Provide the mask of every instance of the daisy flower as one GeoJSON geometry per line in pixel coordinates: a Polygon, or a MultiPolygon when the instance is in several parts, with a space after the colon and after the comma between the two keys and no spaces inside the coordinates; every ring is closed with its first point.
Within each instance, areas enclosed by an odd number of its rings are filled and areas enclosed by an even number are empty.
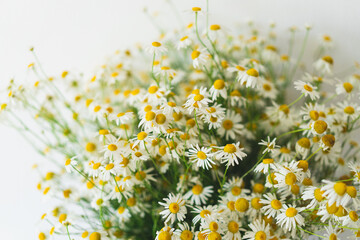
{"type": "Polygon", "coordinates": [[[208,97],[207,89],[205,88],[200,88],[202,89],[197,89],[193,90],[192,94],[189,95],[185,104],[184,105],[185,108],[188,109],[188,110],[190,114],[195,110],[200,110],[200,111],[209,106],[207,105],[212,102],[208,97]]]}
{"type": "Polygon", "coordinates": [[[114,121],[115,121],[117,125],[119,125],[127,123],[132,119],[133,119],[134,115],[133,112],[129,111],[130,112],[120,112],[116,114],[112,114],[109,116],[109,120],[114,121]]]}
{"type": "Polygon", "coordinates": [[[276,149],[280,147],[281,146],[276,145],[276,138],[275,138],[272,140],[271,141],[269,135],[267,141],[263,140],[262,139],[260,143],[258,144],[264,146],[265,146],[267,147],[263,150],[262,154],[267,153],[265,152],[269,152],[273,153],[277,150],[276,149]]]}
{"type": "Polygon", "coordinates": [[[168,198],[164,198],[165,203],[161,202],[158,203],[164,207],[165,207],[165,210],[161,211],[160,214],[164,218],[166,223],[174,224],[175,220],[182,221],[185,219],[185,215],[187,212],[186,206],[185,205],[185,201],[180,194],[174,195],[173,193],[169,193],[168,198]]]}
{"type": "Polygon", "coordinates": [[[198,206],[194,206],[193,209],[192,213],[196,214],[196,215],[193,219],[193,224],[196,225],[200,220],[200,222],[204,222],[205,221],[205,217],[210,215],[215,217],[215,219],[218,215],[218,211],[217,206],[213,206],[209,205],[204,207],[198,206]]]}
{"type": "Polygon", "coordinates": [[[197,143],[194,147],[192,144],[190,149],[189,149],[187,154],[190,159],[193,163],[196,163],[197,167],[200,167],[206,169],[212,168],[212,164],[216,164],[212,161],[213,154],[210,148],[202,147],[200,148],[198,144],[197,143]]]}
{"type": "Polygon", "coordinates": [[[348,188],[346,184],[342,182],[332,182],[327,180],[323,180],[324,185],[321,189],[321,191],[324,191],[323,195],[327,200],[329,205],[331,205],[335,203],[337,207],[341,205],[345,206],[350,200],[351,199],[347,193],[347,188],[348,188]]]}
{"type": "Polygon", "coordinates": [[[284,204],[282,209],[280,210],[281,212],[276,218],[278,224],[286,230],[289,231],[296,230],[297,225],[298,226],[302,226],[306,223],[304,219],[300,214],[302,210],[301,208],[297,208],[294,204],[293,206],[284,204]]]}
{"type": "Polygon", "coordinates": [[[67,172],[71,173],[73,169],[73,167],[77,166],[78,162],[76,159],[78,158],[78,156],[74,156],[74,157],[66,159],[65,164],[65,168],[67,172]]]}
{"type": "Polygon", "coordinates": [[[239,162],[238,159],[243,160],[243,158],[247,156],[247,154],[243,152],[243,148],[240,147],[240,142],[235,143],[237,144],[227,144],[223,147],[217,152],[217,156],[220,160],[221,158],[221,163],[226,163],[228,167],[229,166],[234,166],[236,163],[238,166],[239,162]]]}
{"type": "Polygon", "coordinates": [[[238,80],[241,85],[245,85],[247,87],[256,88],[259,83],[259,82],[261,79],[260,75],[259,77],[259,72],[255,68],[251,68],[241,73],[239,71],[238,80]]]}
{"type": "Polygon", "coordinates": [[[355,90],[353,84],[351,82],[347,82],[341,83],[341,82],[337,84],[336,85],[336,92],[338,95],[343,94],[344,94],[348,97],[351,97],[354,92],[353,90],[355,90]]]}
{"type": "Polygon", "coordinates": [[[232,217],[227,218],[222,227],[223,231],[223,239],[226,240],[242,240],[240,231],[244,231],[245,230],[240,228],[242,224],[238,217],[234,215],[230,216],[232,217]]]}
{"type": "Polygon", "coordinates": [[[342,220],[342,225],[350,227],[355,228],[359,226],[360,226],[360,219],[358,213],[356,211],[352,210],[353,211],[349,211],[346,216],[342,217],[340,217],[341,222],[342,220]]]}
{"type": "Polygon", "coordinates": [[[309,200],[311,200],[309,204],[305,207],[308,209],[310,209],[314,208],[321,202],[326,198],[323,196],[324,192],[319,188],[312,186],[310,186],[304,189],[302,196],[302,199],[306,201],[309,200]]]}
{"type": "Polygon", "coordinates": [[[152,55],[157,54],[155,55],[159,55],[159,54],[167,52],[167,49],[159,42],[155,42],[157,41],[153,42],[152,43],[152,44],[146,48],[147,52],[148,52],[152,55]]]}
{"type": "Polygon", "coordinates": [[[329,75],[331,75],[333,71],[333,58],[330,56],[323,56],[323,57],[316,61],[313,65],[315,69],[321,73],[329,75]]]}
{"type": "Polygon", "coordinates": [[[351,120],[355,120],[358,116],[359,118],[360,111],[360,107],[356,104],[350,103],[346,101],[345,101],[338,103],[338,106],[344,114],[343,115],[345,121],[346,121],[348,117],[351,120]]]}
{"type": "Polygon", "coordinates": [[[176,235],[174,233],[175,229],[170,227],[166,225],[161,229],[162,230],[156,232],[156,236],[155,240],[175,240],[176,235]]]}
{"type": "Polygon", "coordinates": [[[339,234],[343,231],[339,231],[341,230],[336,227],[338,226],[333,226],[330,224],[329,226],[325,226],[326,234],[324,236],[326,239],[335,240],[339,239],[339,234]]]}
{"type": "Polygon", "coordinates": [[[249,224],[251,231],[246,231],[244,237],[244,239],[256,240],[261,239],[270,239],[270,225],[266,224],[264,220],[256,219],[256,220],[249,224]]]}
{"type": "Polygon", "coordinates": [[[204,187],[200,184],[197,184],[193,186],[191,190],[187,192],[184,196],[185,199],[189,199],[190,200],[190,204],[194,204],[198,205],[205,204],[206,202],[213,192],[213,186],[210,186],[204,187]]]}
{"type": "Polygon", "coordinates": [[[263,205],[261,209],[267,217],[271,217],[275,218],[279,213],[280,215],[280,210],[281,210],[284,203],[284,199],[278,199],[275,194],[271,193],[268,193],[262,196],[266,199],[261,199],[260,202],[263,205]]]}
{"type": "Polygon", "coordinates": [[[311,100],[315,100],[319,98],[320,96],[319,92],[315,91],[317,90],[317,87],[314,86],[309,83],[303,82],[305,81],[298,80],[293,84],[295,85],[295,89],[301,91],[301,93],[305,95],[305,97],[310,96],[311,100]]]}
{"type": "Polygon", "coordinates": [[[194,231],[193,227],[191,230],[190,228],[188,224],[189,223],[183,222],[178,224],[179,229],[176,229],[174,233],[178,238],[180,240],[192,240],[194,236],[194,231]]]}
{"type": "Polygon", "coordinates": [[[212,87],[210,89],[210,95],[212,95],[212,99],[213,101],[217,99],[220,96],[225,99],[227,98],[227,91],[225,81],[221,79],[216,79],[212,87]]]}
{"type": "Polygon", "coordinates": [[[178,50],[186,48],[191,45],[192,41],[190,40],[188,36],[183,36],[185,37],[182,37],[179,41],[177,45],[177,48],[178,50]]]}
{"type": "Polygon", "coordinates": [[[109,162],[106,166],[102,166],[100,167],[100,171],[99,178],[104,181],[109,181],[111,176],[111,175],[116,176],[118,172],[122,171],[121,170],[121,166],[120,165],[113,162],[109,162]]]}
{"type": "Polygon", "coordinates": [[[227,111],[226,115],[223,120],[222,123],[222,127],[218,129],[218,132],[220,136],[225,137],[226,140],[233,139],[235,139],[237,135],[240,135],[244,127],[243,126],[240,122],[241,122],[241,115],[236,113],[233,111],[227,111]]]}
{"type": "Polygon", "coordinates": [[[197,69],[206,64],[209,57],[203,49],[197,49],[199,50],[195,50],[191,53],[191,57],[193,61],[193,67],[197,69]]]}
{"type": "Polygon", "coordinates": [[[257,165],[255,169],[253,170],[256,172],[261,172],[265,174],[267,174],[270,170],[271,169],[276,169],[276,163],[274,163],[274,159],[270,158],[265,158],[267,159],[263,159],[261,163],[257,165]]]}

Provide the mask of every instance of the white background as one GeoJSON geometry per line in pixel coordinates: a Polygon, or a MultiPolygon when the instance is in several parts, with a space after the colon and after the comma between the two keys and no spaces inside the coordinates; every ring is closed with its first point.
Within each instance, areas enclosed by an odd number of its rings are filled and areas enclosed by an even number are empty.
{"type": "MultiPolygon", "coordinates": [[[[20,80],[25,78],[27,64],[34,61],[28,50],[30,46],[34,46],[46,71],[52,75],[58,74],[64,70],[90,71],[96,66],[101,64],[105,56],[111,54],[117,49],[123,49],[137,42],[150,43],[159,34],[142,12],[144,6],[148,6],[150,14],[156,11],[166,15],[166,26],[179,26],[168,4],[163,0],[0,0],[0,87],[12,77],[20,80]]],[[[276,21],[278,34],[284,34],[292,24],[302,29],[305,23],[313,25],[312,36],[313,40],[326,33],[331,35],[338,45],[335,62],[339,69],[356,60],[360,62],[360,1],[352,0],[308,0],[304,1],[292,0],[210,0],[210,14],[211,23],[218,23],[231,29],[232,23],[243,23],[250,18],[260,25],[267,26],[270,21],[276,21]]],[[[10,240],[36,239],[36,225],[41,215],[46,209],[40,199],[40,195],[35,189],[37,181],[35,173],[31,171],[31,165],[39,160],[38,156],[16,131],[0,126],[0,238],[10,240]]],[[[191,21],[191,16],[185,11],[194,6],[204,6],[205,1],[185,0],[174,0],[175,3],[186,24],[191,21]]]]}

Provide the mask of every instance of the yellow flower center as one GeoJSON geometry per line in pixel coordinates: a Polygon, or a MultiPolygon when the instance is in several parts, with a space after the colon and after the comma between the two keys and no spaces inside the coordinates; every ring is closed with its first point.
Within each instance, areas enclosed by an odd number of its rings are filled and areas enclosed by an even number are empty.
{"type": "Polygon", "coordinates": [[[238,223],[234,221],[230,221],[228,224],[228,230],[232,233],[237,233],[239,230],[239,225],[238,223]]]}
{"type": "Polygon", "coordinates": [[[192,188],[192,193],[195,195],[200,195],[203,191],[203,187],[200,185],[194,185],[192,188]]]}
{"type": "Polygon", "coordinates": [[[270,164],[274,162],[274,160],[270,158],[265,158],[267,159],[263,159],[262,163],[263,161],[263,164],[270,164]]]}
{"type": "Polygon", "coordinates": [[[211,213],[209,210],[205,209],[200,212],[200,216],[203,218],[205,218],[206,215],[210,215],[211,213]]]}
{"type": "Polygon", "coordinates": [[[97,232],[92,232],[94,233],[90,234],[89,239],[90,240],[101,240],[101,234],[97,232]]]}
{"type": "Polygon", "coordinates": [[[146,173],[143,171],[138,171],[137,173],[136,171],[135,178],[140,181],[141,181],[145,179],[146,177],[146,173]]]}
{"type": "Polygon", "coordinates": [[[226,119],[228,120],[224,120],[222,126],[223,124],[223,126],[225,130],[229,130],[232,129],[234,124],[233,121],[226,119]]]}
{"type": "Polygon", "coordinates": [[[260,231],[256,232],[255,236],[255,240],[266,240],[267,237],[265,232],[263,231],[260,231]]]}
{"type": "Polygon", "coordinates": [[[196,94],[194,97],[195,102],[196,101],[200,101],[204,99],[204,96],[200,94],[196,94]]]}
{"type": "Polygon", "coordinates": [[[331,233],[330,237],[329,235],[329,240],[337,240],[337,235],[335,233],[331,233]]]}
{"type": "Polygon", "coordinates": [[[212,232],[208,235],[207,240],[221,240],[222,239],[221,235],[217,232],[212,232]]]}
{"type": "Polygon", "coordinates": [[[246,71],[247,75],[254,77],[258,77],[259,75],[258,71],[256,69],[252,68],[250,69],[249,69],[246,71]]]}
{"type": "Polygon", "coordinates": [[[203,151],[198,151],[197,156],[199,159],[204,160],[208,157],[207,156],[203,151]]]}
{"type": "Polygon", "coordinates": [[[294,173],[290,172],[287,174],[286,174],[285,178],[285,182],[286,184],[291,186],[292,185],[296,182],[296,175],[294,173]]]}
{"type": "Polygon", "coordinates": [[[102,200],[104,199],[98,199],[96,202],[96,203],[98,206],[102,205],[104,201],[102,200]]]}
{"type": "Polygon", "coordinates": [[[120,206],[117,211],[118,211],[119,214],[123,214],[126,208],[122,206],[120,206]]]}
{"type": "Polygon", "coordinates": [[[183,230],[180,236],[180,240],[192,240],[193,238],[193,234],[192,232],[188,230],[184,230],[184,232],[183,230]]]}
{"type": "Polygon", "coordinates": [[[100,129],[99,131],[99,135],[105,135],[109,134],[109,131],[106,129],[100,129]]]}
{"type": "Polygon", "coordinates": [[[176,214],[178,211],[179,213],[180,208],[178,204],[179,203],[171,203],[169,206],[169,208],[170,212],[176,214]]]}
{"type": "Polygon", "coordinates": [[[325,146],[326,145],[328,147],[333,147],[335,143],[335,137],[333,135],[329,134],[325,135],[321,138],[321,139],[325,146]]]}
{"type": "Polygon", "coordinates": [[[153,111],[148,111],[145,115],[146,122],[147,121],[151,121],[155,119],[156,115],[153,111]]]}
{"type": "Polygon", "coordinates": [[[331,64],[332,66],[333,62],[333,58],[329,56],[326,56],[322,57],[322,59],[323,60],[329,64],[331,64]]]}
{"type": "Polygon", "coordinates": [[[346,188],[347,188],[345,183],[341,182],[338,182],[334,184],[334,188],[335,192],[339,195],[342,196],[346,193],[346,188]]]}
{"type": "Polygon", "coordinates": [[[65,166],[67,166],[71,164],[71,159],[67,159],[65,163],[65,166]]]}
{"type": "Polygon", "coordinates": [[[236,200],[235,205],[236,210],[240,212],[246,212],[244,211],[248,210],[249,206],[249,202],[244,198],[240,198],[236,200]]]}
{"type": "Polygon", "coordinates": [[[351,115],[354,114],[355,110],[352,106],[348,106],[344,108],[344,113],[351,115]]]}
{"type": "Polygon", "coordinates": [[[337,212],[339,208],[339,207],[336,206],[336,203],[332,204],[334,205],[329,206],[327,202],[326,207],[327,211],[329,214],[333,214],[337,212]]]}
{"type": "Polygon", "coordinates": [[[251,205],[254,209],[259,210],[263,205],[264,204],[260,203],[260,198],[258,197],[256,197],[251,200],[251,205]]]}
{"type": "Polygon", "coordinates": [[[136,205],[136,199],[134,198],[129,198],[126,203],[127,203],[127,206],[132,207],[136,205]]]}
{"type": "Polygon", "coordinates": [[[357,195],[357,191],[355,187],[353,186],[347,186],[346,189],[347,194],[352,198],[355,198],[357,195]]]}
{"type": "Polygon", "coordinates": [[[352,91],[353,87],[354,86],[350,83],[348,82],[344,82],[346,83],[343,83],[343,86],[346,92],[349,93],[352,91]]]}
{"type": "Polygon", "coordinates": [[[233,144],[226,144],[224,148],[224,152],[230,153],[231,154],[236,152],[236,146],[233,144]]]}
{"type": "Polygon", "coordinates": [[[313,89],[310,85],[306,84],[302,87],[307,91],[310,92],[314,91],[313,90],[313,89]]]}
{"type": "Polygon", "coordinates": [[[94,112],[97,112],[101,110],[101,106],[98,105],[94,107],[94,112]]]}
{"type": "Polygon", "coordinates": [[[158,87],[156,86],[151,86],[150,88],[149,86],[148,92],[151,94],[153,94],[157,92],[158,91],[158,87]]]}
{"type": "Polygon", "coordinates": [[[314,191],[314,196],[317,201],[320,202],[324,199],[323,195],[324,191],[320,191],[322,190],[320,188],[316,188],[314,191]]]}
{"type": "Polygon", "coordinates": [[[99,163],[94,163],[93,165],[93,169],[96,170],[101,166],[101,163],[97,162],[99,163]]]}
{"type": "Polygon", "coordinates": [[[231,190],[232,195],[236,196],[240,195],[241,191],[242,191],[240,187],[236,186],[234,186],[231,190]]]}
{"type": "Polygon", "coordinates": [[[201,53],[200,51],[196,50],[194,50],[191,54],[191,58],[194,60],[198,58],[201,53]]]}
{"type": "Polygon", "coordinates": [[[172,107],[176,107],[176,103],[172,102],[168,102],[168,104],[167,102],[168,106],[172,107]]]}
{"type": "Polygon", "coordinates": [[[188,37],[188,36],[185,36],[181,38],[180,41],[184,41],[189,38],[188,37]]]}
{"type": "Polygon", "coordinates": [[[349,214],[349,218],[354,222],[358,221],[359,218],[357,213],[354,211],[350,211],[349,214]]]}
{"type": "Polygon", "coordinates": [[[220,30],[221,29],[220,25],[215,24],[210,26],[210,30],[215,31],[220,30]]]}
{"type": "Polygon", "coordinates": [[[110,163],[104,168],[108,171],[114,168],[114,164],[112,163],[110,163]]]}
{"type": "Polygon", "coordinates": [[[276,199],[275,199],[271,201],[271,207],[276,210],[278,210],[282,208],[282,205],[281,201],[280,201],[276,199]]]}
{"type": "Polygon", "coordinates": [[[95,151],[96,149],[96,145],[93,143],[89,142],[88,144],[87,142],[85,149],[86,147],[86,151],[91,152],[95,151]]]}
{"type": "Polygon", "coordinates": [[[166,116],[163,114],[158,114],[157,116],[156,114],[156,119],[155,120],[157,124],[161,124],[160,125],[165,123],[166,121],[166,116]]]}
{"type": "Polygon", "coordinates": [[[161,43],[159,42],[152,42],[152,46],[155,47],[160,47],[161,45],[161,43]]]}
{"type": "Polygon", "coordinates": [[[303,148],[309,149],[310,147],[310,140],[307,138],[302,138],[298,140],[297,143],[297,144],[303,148]]]}
{"type": "Polygon", "coordinates": [[[210,222],[209,227],[210,230],[214,232],[216,232],[218,229],[219,228],[218,223],[213,221],[214,222],[210,222]]]}
{"type": "Polygon", "coordinates": [[[311,119],[315,121],[318,120],[319,116],[319,113],[317,111],[313,110],[309,112],[309,115],[311,119]]]}
{"type": "Polygon", "coordinates": [[[292,208],[288,208],[285,213],[286,216],[289,217],[295,217],[296,216],[298,212],[295,208],[291,207],[292,208]]]}
{"type": "Polygon", "coordinates": [[[201,11],[201,8],[199,7],[194,7],[193,6],[192,11],[196,12],[201,11]]]}
{"type": "Polygon", "coordinates": [[[109,144],[107,148],[108,148],[109,151],[116,151],[118,149],[116,145],[114,144],[109,144]]]}
{"type": "Polygon", "coordinates": [[[219,79],[215,81],[213,85],[215,89],[220,90],[224,88],[225,87],[225,83],[224,80],[220,79],[219,79]]]}
{"type": "Polygon", "coordinates": [[[145,132],[140,132],[140,134],[139,132],[137,136],[138,140],[143,140],[147,137],[147,133],[145,132]]]}

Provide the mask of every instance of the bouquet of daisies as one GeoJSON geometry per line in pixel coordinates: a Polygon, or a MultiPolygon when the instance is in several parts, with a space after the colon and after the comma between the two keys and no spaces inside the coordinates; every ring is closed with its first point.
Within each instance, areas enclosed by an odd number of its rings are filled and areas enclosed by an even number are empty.
{"type": "Polygon", "coordinates": [[[345,232],[354,239],[360,236],[359,204],[360,168],[360,147],[354,139],[360,127],[359,89],[360,85],[359,64],[339,73],[333,72],[334,60],[329,54],[333,46],[332,38],[324,36],[314,54],[315,60],[304,65],[302,58],[306,49],[310,26],[304,29],[305,34],[300,47],[295,44],[296,28],[290,28],[289,47],[276,47],[277,40],[273,25],[263,34],[251,24],[236,31],[242,34],[231,34],[219,25],[207,25],[201,16],[202,8],[193,7],[194,22],[175,32],[163,33],[159,39],[146,46],[117,52],[92,75],[78,74],[65,71],[58,77],[48,77],[38,61],[29,65],[33,78],[22,85],[11,80],[7,90],[8,95],[1,105],[2,121],[18,129],[47,161],[43,167],[35,165],[40,175],[38,189],[46,198],[51,199],[53,207],[41,216],[38,236],[39,240],[64,238],[97,240],[116,239],[197,240],[284,239],[307,239],[310,235],[335,240],[345,232]]]}

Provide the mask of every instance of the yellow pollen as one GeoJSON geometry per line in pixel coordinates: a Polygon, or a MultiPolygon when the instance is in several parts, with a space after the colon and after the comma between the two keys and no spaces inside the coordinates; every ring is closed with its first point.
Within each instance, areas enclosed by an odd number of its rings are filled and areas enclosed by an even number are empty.
{"type": "Polygon", "coordinates": [[[314,91],[313,90],[313,89],[310,85],[306,84],[302,87],[307,91],[310,92],[314,91]]]}
{"type": "Polygon", "coordinates": [[[240,195],[241,191],[242,191],[240,187],[236,186],[234,186],[231,190],[232,195],[236,196],[240,195]]]}
{"type": "Polygon", "coordinates": [[[227,204],[228,209],[230,209],[232,211],[236,210],[235,209],[235,202],[233,201],[229,201],[227,204]]]}
{"type": "Polygon", "coordinates": [[[100,129],[99,131],[99,135],[105,135],[109,134],[109,131],[106,129],[100,129]]]}
{"type": "Polygon", "coordinates": [[[352,106],[348,106],[344,108],[344,113],[351,115],[354,114],[355,110],[352,106]]]}
{"type": "Polygon", "coordinates": [[[333,135],[329,134],[325,135],[321,138],[321,139],[324,144],[328,147],[333,147],[335,143],[335,137],[333,135]]]}
{"type": "Polygon", "coordinates": [[[218,223],[213,221],[214,222],[210,222],[209,227],[209,228],[212,232],[216,232],[217,231],[219,227],[218,223]]]}
{"type": "Polygon", "coordinates": [[[252,68],[250,69],[249,69],[246,71],[247,75],[254,77],[258,77],[259,75],[258,71],[256,69],[252,68]]]}
{"type": "Polygon", "coordinates": [[[143,140],[147,137],[147,133],[145,132],[140,132],[140,134],[139,132],[137,136],[138,140],[143,140]]]}
{"type": "Polygon", "coordinates": [[[194,59],[198,58],[201,53],[200,51],[196,50],[195,50],[191,53],[191,57],[194,61],[194,59]]]}
{"type": "Polygon", "coordinates": [[[251,205],[254,209],[258,210],[263,206],[261,202],[260,204],[260,198],[258,197],[256,197],[251,200],[251,205]]]}
{"type": "Polygon", "coordinates": [[[184,41],[189,38],[188,37],[188,36],[185,36],[181,38],[180,41],[184,41]]]}
{"type": "Polygon", "coordinates": [[[220,79],[219,79],[215,81],[213,85],[215,89],[220,90],[224,88],[225,87],[225,83],[224,80],[220,79]]]}
{"type": "Polygon", "coordinates": [[[198,94],[194,96],[194,100],[196,101],[200,101],[204,99],[204,96],[200,94],[198,94]]]}
{"type": "Polygon", "coordinates": [[[209,210],[205,209],[200,212],[200,217],[205,218],[206,215],[210,215],[211,213],[209,210]]]}
{"type": "Polygon", "coordinates": [[[334,184],[334,189],[337,194],[341,196],[343,196],[346,192],[346,184],[342,182],[338,182],[334,184]]]}
{"type": "Polygon", "coordinates": [[[347,82],[346,82],[342,84],[344,85],[343,86],[346,92],[348,93],[352,92],[353,86],[351,83],[347,82]]]}
{"type": "Polygon", "coordinates": [[[296,182],[296,175],[294,173],[290,172],[287,174],[286,174],[285,178],[285,182],[286,184],[291,186],[292,185],[296,182]]]}
{"type": "Polygon", "coordinates": [[[238,223],[234,221],[230,221],[228,224],[228,230],[232,233],[237,233],[239,230],[239,225],[238,223]]]}
{"type": "Polygon", "coordinates": [[[297,166],[303,170],[305,173],[308,169],[308,162],[304,160],[299,160],[297,166]]]}
{"type": "Polygon", "coordinates": [[[203,191],[203,187],[200,185],[194,185],[192,188],[192,193],[195,195],[200,195],[203,191]]]}
{"type": "Polygon", "coordinates": [[[346,189],[347,194],[352,198],[356,198],[357,194],[357,191],[355,187],[353,186],[347,186],[346,189]]]}
{"type": "Polygon", "coordinates": [[[350,211],[349,214],[349,218],[354,222],[358,221],[359,218],[358,214],[354,211],[350,211]]]}
{"type": "Polygon", "coordinates": [[[107,148],[108,148],[108,150],[112,151],[116,151],[118,149],[116,145],[114,144],[109,144],[107,148]]]}
{"type": "Polygon", "coordinates": [[[106,170],[110,170],[114,168],[114,164],[113,163],[109,163],[105,168],[106,170]]]}
{"type": "Polygon", "coordinates": [[[295,208],[291,207],[287,209],[285,213],[286,216],[289,217],[295,217],[297,214],[297,210],[295,208]]]}
{"type": "Polygon", "coordinates": [[[201,8],[199,7],[194,7],[193,6],[192,11],[196,12],[201,11],[201,8]]]}
{"type": "Polygon", "coordinates": [[[236,210],[240,212],[246,212],[244,211],[248,210],[249,206],[249,202],[244,198],[240,198],[236,200],[235,205],[236,210]]]}
{"type": "Polygon", "coordinates": [[[276,199],[275,199],[271,201],[271,207],[276,210],[278,210],[282,208],[282,205],[281,201],[280,201],[276,199]]]}
{"type": "Polygon", "coordinates": [[[313,110],[309,112],[309,115],[311,119],[315,121],[318,120],[319,116],[320,116],[318,112],[314,110],[313,110]]]}
{"type": "Polygon", "coordinates": [[[315,120],[313,127],[315,131],[319,134],[320,134],[324,133],[327,129],[328,126],[326,122],[321,120],[317,120],[316,122],[315,120]]]}
{"type": "Polygon", "coordinates": [[[93,164],[93,169],[96,170],[101,166],[101,163],[97,163],[93,164]]]}
{"type": "Polygon", "coordinates": [[[96,150],[96,145],[93,143],[89,142],[88,144],[87,142],[86,149],[88,152],[92,152],[96,150]]]}
{"type": "Polygon", "coordinates": [[[161,43],[159,42],[152,42],[152,46],[155,47],[160,47],[161,45],[161,43]]]}
{"type": "Polygon", "coordinates": [[[97,112],[101,110],[101,106],[98,105],[94,107],[94,112],[97,112]]]}
{"type": "Polygon", "coordinates": [[[155,120],[157,124],[164,124],[166,121],[166,116],[163,114],[158,114],[157,116],[156,114],[156,119],[155,120]]]}
{"type": "Polygon", "coordinates": [[[267,237],[265,232],[263,231],[260,231],[256,232],[255,236],[255,240],[266,240],[267,237]]]}
{"type": "Polygon", "coordinates": [[[297,144],[303,148],[309,149],[310,147],[310,140],[307,138],[302,138],[298,140],[297,143],[297,144]]]}
{"type": "Polygon", "coordinates": [[[210,25],[210,30],[215,31],[220,30],[221,29],[220,25],[214,24],[215,25],[210,25]]]}
{"type": "Polygon", "coordinates": [[[268,159],[263,159],[262,163],[263,161],[263,164],[270,164],[274,162],[274,160],[270,158],[266,158],[268,159]]]}
{"type": "Polygon", "coordinates": [[[132,207],[136,205],[136,199],[132,197],[133,198],[129,198],[126,203],[127,203],[127,206],[132,207]]]}
{"type": "Polygon", "coordinates": [[[226,144],[224,148],[224,152],[226,152],[231,154],[236,152],[236,146],[232,144],[226,144]]]}
{"type": "Polygon", "coordinates": [[[71,159],[67,159],[65,163],[65,166],[67,166],[71,164],[71,159]]]}
{"type": "Polygon", "coordinates": [[[188,230],[184,230],[180,235],[180,240],[192,240],[193,238],[193,234],[192,232],[188,230]]]}
{"type": "Polygon", "coordinates": [[[153,111],[148,111],[145,115],[146,122],[147,121],[151,121],[155,119],[156,115],[153,111]]]}
{"type": "Polygon", "coordinates": [[[158,91],[158,87],[156,86],[151,86],[150,88],[149,86],[148,92],[151,94],[153,94],[157,92],[158,91]]]}
{"type": "Polygon", "coordinates": [[[314,196],[317,201],[320,202],[325,198],[323,196],[324,192],[323,190],[322,192],[320,188],[316,188],[314,191],[314,196]]]}
{"type": "Polygon", "coordinates": [[[101,234],[97,232],[92,232],[94,233],[90,234],[89,239],[90,240],[101,240],[101,234]]]}
{"type": "Polygon", "coordinates": [[[333,62],[333,58],[329,56],[326,56],[322,57],[322,59],[323,60],[329,64],[331,64],[332,66],[333,62]]]}
{"type": "Polygon", "coordinates": [[[180,208],[178,204],[179,203],[171,203],[169,206],[169,208],[170,212],[176,214],[178,211],[179,213],[180,208]]]}
{"type": "Polygon", "coordinates": [[[197,156],[199,159],[204,160],[207,158],[206,152],[205,154],[203,151],[198,151],[197,156]]]}
{"type": "Polygon", "coordinates": [[[261,193],[263,192],[265,188],[263,184],[259,183],[255,183],[257,184],[254,184],[253,188],[253,192],[257,193],[261,193]]]}
{"type": "Polygon", "coordinates": [[[223,124],[222,124],[225,130],[229,130],[232,129],[234,124],[233,121],[232,121],[228,119],[227,119],[223,121],[223,124]]]}

